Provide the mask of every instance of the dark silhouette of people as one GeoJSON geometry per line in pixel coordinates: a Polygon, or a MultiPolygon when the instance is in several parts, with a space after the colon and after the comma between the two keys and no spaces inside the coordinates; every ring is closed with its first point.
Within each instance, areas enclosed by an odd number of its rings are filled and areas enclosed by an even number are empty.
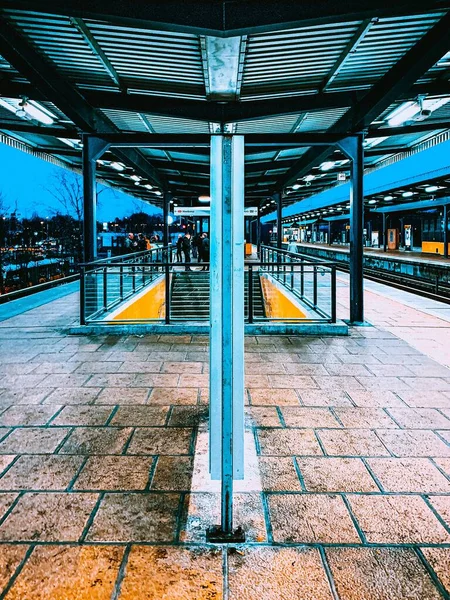
{"type": "MultiPolygon", "coordinates": [[[[209,263],[210,257],[210,241],[208,237],[207,233],[203,233],[201,237],[201,256],[204,263],[209,263]]],[[[205,264],[202,268],[203,269],[200,270],[205,271],[209,270],[209,264],[205,264]]]]}
{"type": "Polygon", "coordinates": [[[191,269],[189,264],[191,261],[191,237],[190,233],[186,233],[184,237],[182,239],[182,249],[184,256],[184,262],[187,263],[186,266],[185,271],[189,271],[193,270],[191,269]]]}
{"type": "Polygon", "coordinates": [[[180,234],[178,237],[176,245],[177,255],[177,262],[183,262],[183,258],[182,254],[183,250],[183,236],[180,234]]]}

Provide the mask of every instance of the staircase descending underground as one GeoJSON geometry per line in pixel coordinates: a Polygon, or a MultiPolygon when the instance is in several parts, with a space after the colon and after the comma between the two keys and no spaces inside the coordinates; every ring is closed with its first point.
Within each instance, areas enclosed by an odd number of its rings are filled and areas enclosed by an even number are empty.
{"type": "MultiPolygon", "coordinates": [[[[171,319],[183,321],[202,321],[209,320],[210,288],[210,272],[194,271],[182,272],[175,272],[172,274],[171,295],[171,319]]],[[[253,271],[253,314],[255,319],[265,319],[265,314],[263,297],[259,274],[253,271]]],[[[244,304],[245,318],[248,318],[248,274],[246,271],[245,276],[244,304]]]]}

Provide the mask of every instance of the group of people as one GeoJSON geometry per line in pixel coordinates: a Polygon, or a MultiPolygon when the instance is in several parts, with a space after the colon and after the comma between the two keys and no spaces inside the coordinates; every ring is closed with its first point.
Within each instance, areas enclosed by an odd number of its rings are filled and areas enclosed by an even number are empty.
{"type": "MultiPolygon", "coordinates": [[[[157,241],[154,239],[150,239],[146,237],[143,233],[136,233],[138,234],[129,233],[125,241],[125,249],[129,252],[138,252],[152,249],[151,243],[157,241]]],[[[156,236],[151,236],[153,238],[156,236]]]]}
{"type": "Polygon", "coordinates": [[[191,250],[194,260],[196,257],[198,263],[205,263],[201,270],[206,272],[209,268],[210,252],[210,242],[207,233],[197,234],[192,237],[190,233],[186,233],[184,236],[179,235],[176,246],[177,250],[177,261],[186,263],[185,268],[186,271],[191,271],[190,265],[191,261],[191,250]]]}

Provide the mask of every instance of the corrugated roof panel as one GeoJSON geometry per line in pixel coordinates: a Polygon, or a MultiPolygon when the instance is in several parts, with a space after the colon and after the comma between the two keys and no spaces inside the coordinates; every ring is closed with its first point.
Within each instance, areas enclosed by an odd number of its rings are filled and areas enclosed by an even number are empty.
{"type": "Polygon", "coordinates": [[[299,115],[285,115],[276,117],[264,119],[260,119],[244,122],[238,122],[236,125],[236,133],[240,134],[251,133],[288,133],[292,131],[297,123],[299,118],[299,115]]]}
{"type": "Polygon", "coordinates": [[[360,21],[351,23],[333,24],[249,36],[247,43],[247,51],[242,84],[241,97],[266,97],[282,95],[289,91],[295,93],[299,91],[316,89],[324,79],[358,28],[360,21]]]}
{"type": "Polygon", "coordinates": [[[382,18],[370,28],[355,50],[349,54],[336,77],[328,89],[335,90],[343,88],[348,89],[356,87],[370,87],[375,81],[383,76],[401,58],[437,23],[444,13],[431,13],[429,14],[404,17],[388,18],[382,18]]]}
{"type": "Polygon", "coordinates": [[[297,132],[327,131],[334,124],[347,112],[348,108],[336,108],[331,110],[310,112],[305,115],[305,117],[296,129],[297,132]]]}

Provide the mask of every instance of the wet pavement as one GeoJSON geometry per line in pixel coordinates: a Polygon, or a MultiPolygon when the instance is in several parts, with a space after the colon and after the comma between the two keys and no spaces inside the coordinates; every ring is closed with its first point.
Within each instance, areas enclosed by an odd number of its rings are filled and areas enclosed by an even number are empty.
{"type": "MultiPolygon", "coordinates": [[[[450,375],[449,363],[450,321],[436,304],[370,282],[366,287],[366,316],[372,326],[353,328],[349,337],[299,337],[263,336],[246,338],[247,479],[236,484],[235,521],[247,530],[247,543],[233,548],[207,545],[204,530],[219,521],[219,488],[207,475],[208,339],[203,336],[67,336],[63,330],[77,320],[77,294],[71,294],[3,321],[0,325],[0,598],[60,600],[146,599],[311,600],[431,600],[450,597],[450,375]]],[[[348,300],[347,276],[338,276],[339,313],[344,317],[348,300]]]]}

